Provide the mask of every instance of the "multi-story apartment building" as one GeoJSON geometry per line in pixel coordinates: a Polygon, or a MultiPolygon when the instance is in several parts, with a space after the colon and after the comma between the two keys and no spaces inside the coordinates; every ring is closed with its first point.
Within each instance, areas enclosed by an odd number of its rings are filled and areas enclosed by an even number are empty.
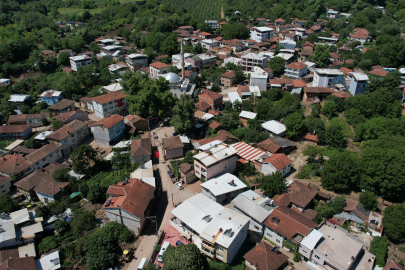
{"type": "Polygon", "coordinates": [[[130,68],[131,71],[135,71],[139,69],[141,67],[147,67],[148,65],[148,59],[146,55],[142,54],[131,54],[126,56],[126,62],[130,68]]]}
{"type": "Polygon", "coordinates": [[[123,137],[125,129],[124,117],[120,115],[116,114],[112,116],[107,116],[102,119],[91,125],[91,131],[93,134],[95,142],[100,143],[104,145],[109,146],[119,141],[123,137]]]}
{"type": "Polygon", "coordinates": [[[218,41],[214,39],[205,39],[200,42],[203,48],[207,50],[213,50],[213,48],[215,48],[219,47],[220,44],[219,41],[218,41]]]}
{"type": "Polygon", "coordinates": [[[162,75],[168,73],[169,65],[159,62],[155,62],[151,64],[150,65],[150,78],[153,79],[157,79],[162,75]]]}
{"type": "Polygon", "coordinates": [[[405,68],[400,68],[399,71],[401,75],[401,85],[405,86],[405,68]]]}
{"type": "Polygon", "coordinates": [[[11,178],[6,176],[0,176],[0,197],[1,197],[9,193],[10,192],[11,182],[11,178]]]}
{"type": "Polygon", "coordinates": [[[218,203],[224,203],[228,202],[244,191],[247,187],[239,178],[234,175],[229,173],[226,173],[212,179],[201,184],[202,190],[202,194],[208,197],[212,200],[218,203]]]}
{"type": "Polygon", "coordinates": [[[50,90],[46,90],[40,95],[41,101],[45,102],[50,106],[51,106],[57,103],[63,99],[63,96],[61,91],[50,90]]]}
{"type": "Polygon", "coordinates": [[[257,42],[261,42],[274,36],[274,30],[273,28],[265,27],[255,27],[250,30],[250,39],[254,40],[257,42]]]}
{"type": "Polygon", "coordinates": [[[234,71],[230,70],[232,71],[228,71],[221,75],[221,84],[224,84],[222,85],[230,87],[235,84],[235,75],[234,71]]]}
{"type": "Polygon", "coordinates": [[[218,260],[227,263],[232,262],[240,248],[243,244],[247,236],[249,225],[249,218],[229,208],[220,205],[201,193],[200,193],[186,200],[172,211],[173,216],[170,220],[170,225],[181,233],[190,235],[190,240],[192,240],[202,252],[206,256],[213,260],[218,260]]]}
{"type": "Polygon", "coordinates": [[[112,92],[107,94],[92,98],[93,102],[93,109],[96,116],[100,119],[101,119],[108,115],[119,114],[126,110],[126,105],[125,98],[128,94],[125,94],[120,91],[115,91],[117,92],[112,92]]]}
{"type": "Polygon", "coordinates": [[[90,134],[88,124],[77,120],[73,120],[73,121],[50,134],[46,136],[47,140],[52,144],[57,145],[61,150],[62,148],[63,156],[71,152],[75,146],[79,145],[82,140],[86,138],[90,134]]]}
{"type": "Polygon", "coordinates": [[[220,141],[214,141],[199,147],[200,152],[194,156],[194,167],[195,175],[199,178],[204,177],[207,181],[218,175],[226,173],[232,173],[236,168],[237,150],[232,147],[225,144],[220,141]]]}
{"type": "Polygon", "coordinates": [[[210,109],[214,110],[218,110],[222,108],[223,102],[223,95],[206,89],[203,89],[198,96],[199,97],[199,101],[202,102],[204,101],[210,105],[210,109]]]}
{"type": "Polygon", "coordinates": [[[61,159],[62,155],[61,151],[58,146],[57,146],[53,144],[48,144],[36,150],[30,154],[26,156],[26,160],[30,161],[33,165],[35,170],[41,170],[48,165],[61,159]]]}
{"type": "Polygon", "coordinates": [[[296,79],[303,77],[307,75],[308,67],[306,64],[299,62],[294,62],[286,66],[285,71],[285,76],[287,76],[296,79]]]}
{"type": "Polygon", "coordinates": [[[74,56],[70,57],[70,61],[71,67],[73,70],[77,72],[80,67],[85,66],[91,66],[92,62],[91,58],[85,55],[80,55],[78,56],[74,56]]]}
{"type": "Polygon", "coordinates": [[[216,56],[214,55],[207,54],[203,53],[203,54],[196,55],[187,59],[185,59],[185,62],[187,62],[191,64],[193,68],[203,69],[204,68],[208,68],[216,64],[216,56]]]}
{"type": "Polygon", "coordinates": [[[261,55],[253,53],[247,53],[242,56],[242,60],[240,63],[241,66],[244,66],[246,71],[250,71],[251,70],[255,67],[260,64],[263,68],[264,67],[267,65],[267,57],[266,57],[263,55],[261,55]]]}
{"type": "Polygon", "coordinates": [[[341,70],[337,69],[316,69],[314,73],[313,86],[314,87],[330,87],[334,85],[335,84],[341,84],[343,80],[344,73],[341,70]]]}

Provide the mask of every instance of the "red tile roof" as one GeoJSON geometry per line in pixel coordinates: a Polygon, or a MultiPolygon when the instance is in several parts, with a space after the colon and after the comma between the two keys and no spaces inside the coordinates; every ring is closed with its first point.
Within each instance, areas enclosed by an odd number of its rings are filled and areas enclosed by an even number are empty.
{"type": "Polygon", "coordinates": [[[301,80],[295,79],[294,82],[294,86],[295,88],[300,87],[306,87],[307,84],[305,82],[301,80]]]}
{"type": "Polygon", "coordinates": [[[9,175],[13,174],[15,175],[25,170],[30,168],[33,164],[24,157],[21,155],[15,154],[13,155],[6,155],[0,158],[0,171],[4,173],[9,175]]]}
{"type": "Polygon", "coordinates": [[[311,133],[306,133],[304,137],[305,140],[311,141],[318,142],[317,135],[309,134],[311,133]]]}
{"type": "Polygon", "coordinates": [[[328,87],[305,87],[304,90],[305,92],[310,93],[333,93],[334,91],[328,87]]]}
{"type": "Polygon", "coordinates": [[[229,78],[234,78],[235,76],[234,71],[228,71],[224,73],[220,76],[222,77],[229,78]]]}
{"type": "Polygon", "coordinates": [[[217,121],[214,121],[209,124],[209,128],[214,129],[216,129],[220,127],[221,126],[223,125],[221,123],[217,121]]]}
{"type": "Polygon", "coordinates": [[[284,22],[286,21],[280,18],[278,19],[276,19],[275,22],[284,22]]]}
{"type": "Polygon", "coordinates": [[[71,168],[67,166],[60,164],[56,162],[54,162],[50,164],[43,168],[44,171],[52,175],[54,171],[55,171],[60,168],[65,168],[71,170],[71,168]]]}
{"type": "Polygon", "coordinates": [[[267,162],[274,166],[278,172],[280,169],[281,171],[284,167],[285,168],[292,163],[291,161],[285,154],[281,153],[282,154],[274,154],[264,160],[263,161],[263,162],[267,162]]]}
{"type": "Polygon", "coordinates": [[[401,270],[405,270],[405,267],[404,267],[392,260],[390,260],[382,270],[396,269],[401,270]]]}
{"type": "Polygon", "coordinates": [[[247,261],[258,269],[263,270],[277,270],[283,266],[288,260],[288,256],[280,252],[277,253],[271,249],[273,249],[273,247],[265,241],[263,241],[257,245],[242,257],[247,261]]]}
{"type": "Polygon", "coordinates": [[[152,154],[152,148],[151,139],[149,138],[144,138],[140,139],[132,140],[131,145],[131,156],[133,157],[146,156],[150,157],[152,154]]]}
{"type": "Polygon", "coordinates": [[[348,92],[344,91],[340,91],[332,93],[332,95],[345,99],[349,98],[351,96],[348,92]]]}
{"type": "Polygon", "coordinates": [[[294,80],[292,79],[270,79],[269,82],[271,84],[293,84],[294,82],[294,80]]]}
{"type": "Polygon", "coordinates": [[[171,137],[163,139],[163,148],[166,150],[170,149],[183,148],[184,146],[184,145],[181,140],[179,136],[174,136],[176,137],[171,137]]]}
{"type": "Polygon", "coordinates": [[[258,147],[266,151],[273,153],[273,154],[277,152],[280,148],[280,146],[276,145],[271,139],[267,139],[257,144],[258,147]]]}
{"type": "Polygon", "coordinates": [[[212,35],[212,34],[205,32],[199,32],[198,35],[208,36],[212,35]]]}
{"type": "Polygon", "coordinates": [[[36,270],[35,257],[24,257],[20,258],[18,257],[14,258],[13,256],[13,259],[9,259],[0,264],[0,270],[36,270]]]}
{"type": "Polygon", "coordinates": [[[385,77],[389,72],[382,69],[376,69],[371,71],[370,70],[369,74],[380,76],[385,77]]]}
{"type": "Polygon", "coordinates": [[[303,236],[307,236],[310,231],[319,225],[298,213],[297,213],[291,209],[284,206],[282,206],[273,210],[273,212],[267,217],[263,223],[272,230],[290,240],[297,234],[299,234],[303,236]]]}
{"type": "Polygon", "coordinates": [[[44,172],[37,170],[22,179],[14,184],[17,187],[23,190],[29,192],[27,191],[33,190],[40,193],[51,196],[54,196],[64,188],[70,184],[67,182],[56,182],[50,174],[44,172]]]}
{"type": "Polygon", "coordinates": [[[200,102],[195,103],[195,105],[199,111],[204,111],[211,108],[211,107],[208,103],[204,101],[200,101],[200,102]]]}
{"type": "Polygon", "coordinates": [[[94,126],[100,125],[105,127],[108,129],[112,128],[113,127],[122,121],[124,121],[124,117],[120,116],[122,115],[114,114],[116,115],[108,116],[107,116],[100,120],[95,123],[92,124],[92,128],[94,126]]]}
{"type": "Polygon", "coordinates": [[[61,110],[66,109],[72,106],[74,106],[74,102],[73,100],[63,99],[62,100],[55,104],[49,107],[48,109],[53,110],[61,110]]]}
{"type": "Polygon", "coordinates": [[[80,109],[77,109],[70,111],[56,116],[54,117],[55,119],[60,121],[66,123],[67,120],[73,115],[77,113],[87,114],[88,116],[88,113],[80,109]]]}
{"type": "Polygon", "coordinates": [[[157,69],[168,68],[169,66],[169,65],[159,62],[156,62],[152,63],[149,65],[157,69]]]}
{"type": "Polygon", "coordinates": [[[5,125],[7,126],[2,125],[1,127],[0,125],[0,132],[1,134],[14,133],[22,133],[29,129],[31,129],[33,128],[29,125],[5,125]]]}
{"type": "Polygon", "coordinates": [[[199,95],[197,96],[202,97],[208,99],[215,100],[220,98],[224,96],[223,95],[212,91],[211,90],[203,89],[199,95]]]}
{"type": "Polygon", "coordinates": [[[117,208],[117,204],[122,209],[134,216],[140,218],[142,223],[147,213],[145,213],[151,201],[154,197],[155,191],[155,187],[152,186],[140,180],[136,179],[129,179],[127,185],[123,185],[123,182],[119,182],[118,184],[110,186],[107,192],[109,194],[119,195],[116,197],[110,197],[111,201],[111,205],[104,204],[103,208],[117,208]]]}
{"type": "Polygon", "coordinates": [[[53,144],[48,144],[36,150],[25,157],[26,159],[33,163],[35,163],[44,158],[54,153],[59,150],[59,149],[60,148],[53,144]]]}
{"type": "Polygon", "coordinates": [[[120,91],[117,91],[113,92],[103,95],[92,98],[92,100],[96,102],[96,103],[103,104],[113,101],[125,98],[125,97],[129,95],[123,93],[120,91]]]}
{"type": "Polygon", "coordinates": [[[340,59],[341,57],[341,55],[337,53],[332,52],[331,54],[330,52],[330,57],[333,58],[340,59]]]}
{"type": "Polygon", "coordinates": [[[209,110],[206,112],[215,116],[220,116],[218,115],[222,114],[222,112],[217,110],[209,110]]]}
{"type": "Polygon", "coordinates": [[[78,120],[73,120],[73,121],[57,130],[54,132],[48,135],[47,138],[53,140],[60,141],[64,139],[70,135],[75,133],[77,131],[85,127],[87,128],[87,124],[78,120]]]}
{"type": "Polygon", "coordinates": [[[354,71],[348,68],[342,67],[340,69],[345,75],[349,75],[349,72],[353,72],[354,71]]]}
{"type": "Polygon", "coordinates": [[[286,68],[298,69],[300,70],[305,68],[308,67],[307,65],[301,62],[294,62],[286,66],[286,68]]]}

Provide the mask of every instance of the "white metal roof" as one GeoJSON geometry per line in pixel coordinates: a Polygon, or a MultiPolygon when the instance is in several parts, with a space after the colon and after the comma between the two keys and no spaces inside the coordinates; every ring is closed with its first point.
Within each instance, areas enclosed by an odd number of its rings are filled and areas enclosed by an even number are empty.
{"type": "Polygon", "coordinates": [[[6,223],[2,223],[1,226],[2,230],[0,233],[0,243],[16,238],[16,233],[15,226],[12,222],[8,222],[6,223]]]}
{"type": "Polygon", "coordinates": [[[285,132],[286,128],[285,125],[279,122],[274,120],[270,120],[270,121],[263,123],[261,126],[265,129],[275,134],[280,134],[284,132],[285,132]]]}
{"type": "Polygon", "coordinates": [[[319,74],[326,75],[330,75],[334,76],[341,75],[343,76],[344,74],[341,70],[337,69],[315,69],[315,72],[319,74]]]}
{"type": "Polygon", "coordinates": [[[244,142],[239,142],[237,143],[232,145],[230,145],[238,151],[238,156],[248,161],[252,161],[265,154],[265,152],[256,148],[255,148],[248,144],[244,142]]]}
{"type": "Polygon", "coordinates": [[[183,144],[186,143],[190,143],[190,141],[187,136],[179,136],[181,141],[183,144]]]}
{"type": "Polygon", "coordinates": [[[301,246],[302,245],[306,247],[312,251],[315,247],[316,245],[323,236],[323,235],[320,231],[316,230],[312,230],[301,242],[301,246]]]}
{"type": "Polygon", "coordinates": [[[22,95],[18,94],[14,94],[16,95],[11,95],[9,100],[7,101],[12,102],[23,102],[30,97],[28,96],[30,95],[26,95],[20,94],[22,95]]]}
{"type": "Polygon", "coordinates": [[[405,74],[405,68],[400,68],[399,71],[402,75],[405,74]]]}
{"type": "Polygon", "coordinates": [[[286,61],[290,59],[294,56],[293,54],[281,53],[280,53],[276,55],[276,57],[280,57],[284,59],[286,61]]]}
{"type": "Polygon", "coordinates": [[[106,86],[103,86],[103,88],[110,92],[121,91],[123,88],[120,84],[119,82],[106,86]]]}
{"type": "Polygon", "coordinates": [[[41,133],[35,137],[35,139],[40,140],[44,140],[47,138],[45,137],[53,133],[53,131],[45,131],[41,133]]]}
{"type": "Polygon", "coordinates": [[[104,43],[115,42],[115,40],[113,39],[101,39],[103,40],[99,40],[99,42],[104,43]]]}
{"type": "Polygon", "coordinates": [[[127,56],[132,59],[138,58],[142,58],[147,57],[146,55],[142,54],[136,54],[134,53],[127,56]]]}
{"type": "Polygon", "coordinates": [[[228,97],[230,101],[232,104],[236,102],[237,101],[239,101],[241,103],[242,101],[240,97],[237,92],[230,92],[232,93],[228,93],[228,97]]]}
{"type": "Polygon", "coordinates": [[[29,212],[27,208],[23,208],[23,209],[10,213],[10,217],[11,217],[13,223],[17,225],[25,222],[30,221],[30,217],[29,212]]]}
{"type": "Polygon", "coordinates": [[[229,173],[226,173],[211,179],[201,184],[201,186],[207,189],[215,196],[221,195],[236,191],[248,187],[237,177],[229,173]]]}
{"type": "Polygon", "coordinates": [[[200,193],[183,202],[183,203],[170,212],[202,237],[202,238],[227,248],[231,245],[243,226],[244,226],[249,222],[249,218],[243,215],[221,205],[215,202],[201,193],[200,193]],[[225,236],[225,231],[229,230],[233,233],[225,236]]]}
{"type": "Polygon", "coordinates": [[[240,194],[246,197],[251,200],[258,205],[262,206],[265,202],[269,200],[269,198],[267,197],[263,197],[258,194],[255,192],[251,190],[248,190],[240,194]]]}
{"type": "Polygon", "coordinates": [[[315,63],[307,61],[303,63],[309,67],[311,67],[315,66],[315,63]]]}
{"type": "Polygon", "coordinates": [[[130,140],[126,141],[121,141],[111,148],[119,148],[130,147],[132,142],[133,141],[130,140]]]}
{"type": "Polygon", "coordinates": [[[133,178],[141,179],[143,181],[149,184],[154,187],[156,186],[153,171],[152,161],[150,160],[131,173],[130,177],[133,178]]]}
{"type": "Polygon", "coordinates": [[[222,144],[217,145],[210,148],[205,151],[193,156],[196,159],[206,166],[209,166],[217,162],[237,153],[237,151],[231,146],[225,145],[227,144],[222,143],[222,144]]]}
{"type": "Polygon", "coordinates": [[[36,267],[37,270],[48,270],[53,269],[51,270],[60,269],[61,267],[60,260],[58,251],[53,252],[45,256],[40,258],[35,261],[36,267]]]}
{"type": "Polygon", "coordinates": [[[61,91],[51,90],[48,90],[44,91],[41,95],[41,97],[44,96],[49,93],[52,93],[52,97],[57,97],[61,95],[62,93],[61,91]]]}
{"type": "Polygon", "coordinates": [[[120,48],[122,48],[122,46],[112,45],[108,45],[110,46],[106,46],[101,49],[105,50],[109,50],[107,51],[112,50],[116,50],[120,48]]]}
{"type": "Polygon", "coordinates": [[[264,32],[273,31],[275,30],[273,28],[265,27],[253,27],[256,29],[260,32],[264,32]]]}
{"type": "Polygon", "coordinates": [[[24,142],[24,140],[20,140],[18,139],[3,149],[6,150],[10,151],[18,146],[24,142]]]}
{"type": "Polygon", "coordinates": [[[251,119],[255,119],[257,115],[257,113],[246,111],[242,110],[239,116],[243,118],[251,119]]]}
{"type": "Polygon", "coordinates": [[[356,80],[357,81],[368,81],[369,79],[367,75],[367,74],[359,72],[349,72],[349,74],[351,74],[356,80]]]}
{"type": "Polygon", "coordinates": [[[201,119],[206,120],[207,120],[211,119],[216,116],[213,115],[208,113],[205,113],[201,118],[201,119]]]}
{"type": "Polygon", "coordinates": [[[238,196],[233,199],[231,203],[247,215],[251,217],[255,220],[261,223],[270,215],[272,211],[268,211],[259,205],[252,201],[252,198],[249,199],[249,198],[241,194],[238,195],[238,196]]]}
{"type": "Polygon", "coordinates": [[[28,226],[22,227],[21,228],[21,234],[23,238],[28,239],[26,238],[31,238],[35,237],[35,233],[38,233],[43,231],[42,223],[41,222],[37,222],[37,223],[28,226]]]}
{"type": "Polygon", "coordinates": [[[76,62],[77,61],[82,61],[87,59],[90,60],[91,58],[85,55],[80,55],[76,56],[69,57],[72,61],[76,62]]]}
{"type": "Polygon", "coordinates": [[[2,78],[0,79],[0,83],[9,83],[10,81],[10,79],[2,78]]]}
{"type": "Polygon", "coordinates": [[[203,150],[203,151],[211,148],[216,145],[218,145],[222,143],[223,143],[223,142],[219,140],[214,140],[216,141],[213,141],[209,143],[203,145],[199,147],[199,150],[203,150]]]}

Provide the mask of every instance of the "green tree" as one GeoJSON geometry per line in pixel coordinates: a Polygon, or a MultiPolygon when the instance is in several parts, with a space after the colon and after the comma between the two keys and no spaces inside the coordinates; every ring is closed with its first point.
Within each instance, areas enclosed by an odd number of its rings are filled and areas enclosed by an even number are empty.
{"type": "Polygon", "coordinates": [[[177,74],[180,72],[180,69],[176,68],[178,67],[174,65],[170,65],[168,71],[169,72],[171,72],[177,74]]]}
{"type": "Polygon", "coordinates": [[[69,54],[67,52],[63,52],[58,55],[57,64],[60,66],[66,66],[70,64],[69,54]]]}
{"type": "Polygon", "coordinates": [[[322,185],[325,189],[332,190],[338,192],[347,192],[357,187],[359,181],[360,173],[360,168],[358,160],[356,154],[352,152],[338,152],[331,156],[330,159],[326,162],[322,168],[321,175],[321,181],[322,185]]]}
{"type": "Polygon", "coordinates": [[[344,196],[337,196],[337,197],[333,199],[329,202],[327,203],[323,203],[318,205],[315,210],[319,213],[320,216],[326,219],[331,218],[337,213],[341,213],[346,205],[346,200],[344,196]]]}
{"type": "Polygon", "coordinates": [[[91,165],[93,165],[96,160],[97,152],[93,149],[91,145],[81,145],[76,147],[75,147],[71,155],[71,158],[73,162],[73,169],[75,172],[82,173],[87,173],[91,165]]]}
{"type": "Polygon", "coordinates": [[[324,67],[328,64],[330,60],[329,61],[330,56],[329,47],[328,45],[320,45],[318,44],[315,48],[314,53],[312,57],[312,61],[315,63],[316,67],[320,68],[324,67]]]}
{"type": "Polygon", "coordinates": [[[105,192],[103,188],[99,185],[97,184],[90,186],[89,191],[87,197],[88,200],[93,203],[102,203],[105,199],[105,192]]]}
{"type": "Polygon", "coordinates": [[[64,219],[60,219],[55,222],[55,231],[60,234],[63,233],[67,232],[69,230],[69,226],[68,222],[64,219]]]}
{"type": "Polygon", "coordinates": [[[232,115],[233,114],[223,114],[220,121],[225,130],[232,130],[237,124],[232,115]]]}
{"type": "Polygon", "coordinates": [[[363,205],[365,209],[372,211],[376,210],[378,202],[377,196],[372,192],[371,191],[368,191],[360,193],[359,200],[359,202],[363,205]]]}
{"type": "Polygon", "coordinates": [[[192,100],[184,94],[180,97],[180,99],[173,108],[174,115],[169,123],[174,126],[176,131],[180,133],[182,133],[190,131],[194,128],[196,122],[194,114],[197,109],[195,105],[194,106],[194,101],[192,100]]]}
{"type": "Polygon", "coordinates": [[[243,24],[239,22],[235,24],[226,24],[222,27],[221,31],[221,35],[227,40],[238,39],[248,39],[250,35],[250,33],[247,27],[243,24]]]}
{"type": "Polygon", "coordinates": [[[82,208],[80,208],[75,211],[71,223],[70,221],[70,226],[74,235],[77,237],[82,235],[84,233],[91,230],[96,226],[95,215],[95,211],[86,211],[82,208]]]}
{"type": "Polygon", "coordinates": [[[323,114],[329,118],[327,119],[332,119],[335,115],[336,117],[337,110],[335,102],[330,100],[327,100],[324,104],[322,108],[322,114],[323,114]]]}
{"type": "Polygon", "coordinates": [[[195,244],[189,244],[185,245],[181,245],[176,247],[170,245],[166,250],[163,255],[163,259],[164,265],[165,270],[208,270],[209,266],[207,261],[195,244]]]}
{"type": "Polygon", "coordinates": [[[51,127],[53,131],[55,131],[64,126],[65,124],[62,122],[58,120],[52,120],[51,123],[51,127]]]}
{"type": "Polygon", "coordinates": [[[38,248],[39,252],[46,252],[59,246],[55,240],[55,236],[49,236],[44,238],[43,238],[41,242],[39,243],[38,248]]]}
{"type": "Polygon", "coordinates": [[[50,212],[47,206],[45,205],[40,205],[35,208],[35,217],[41,217],[45,219],[49,216],[50,212]]]}
{"type": "Polygon", "coordinates": [[[71,170],[70,169],[61,167],[55,170],[52,175],[53,179],[58,182],[69,182],[70,178],[70,175],[67,173],[71,170]]]}
{"type": "Polygon", "coordinates": [[[296,137],[305,131],[305,124],[301,113],[297,112],[294,113],[290,114],[285,118],[285,119],[284,123],[286,127],[286,135],[290,138],[294,138],[296,137]]]}
{"type": "Polygon", "coordinates": [[[42,146],[40,142],[39,141],[34,138],[36,137],[32,137],[26,141],[25,146],[25,147],[30,148],[37,149],[41,147],[42,146]]]}
{"type": "Polygon", "coordinates": [[[284,74],[285,66],[285,60],[282,58],[277,56],[273,58],[270,63],[270,67],[273,71],[274,77],[278,77],[284,74]]]}
{"type": "Polygon", "coordinates": [[[10,213],[15,211],[19,209],[19,207],[17,203],[9,194],[2,196],[0,199],[0,212],[10,213]]]}
{"type": "Polygon", "coordinates": [[[116,262],[117,257],[116,254],[116,246],[114,242],[114,237],[110,235],[95,234],[95,235],[88,238],[85,243],[84,249],[86,257],[87,266],[89,270],[94,270],[105,269],[108,267],[113,266],[116,262]]]}
{"type": "Polygon", "coordinates": [[[160,47],[160,52],[163,54],[169,55],[170,56],[175,54],[179,52],[179,44],[175,35],[169,35],[162,43],[160,47]]]}
{"type": "Polygon", "coordinates": [[[95,53],[99,53],[100,51],[100,46],[95,43],[96,42],[91,42],[89,45],[90,52],[91,51],[95,53]]]}
{"type": "Polygon", "coordinates": [[[265,194],[269,196],[269,197],[273,197],[278,194],[282,193],[286,186],[285,180],[281,173],[277,172],[276,172],[269,175],[264,175],[256,180],[258,181],[256,182],[260,183],[260,189],[265,192],[265,194]]]}
{"type": "Polygon", "coordinates": [[[334,121],[332,121],[330,125],[326,127],[325,136],[325,141],[331,146],[337,148],[343,148],[345,144],[345,140],[343,130],[343,128],[340,122],[334,121]]]}
{"type": "Polygon", "coordinates": [[[380,267],[384,267],[386,264],[386,260],[388,253],[388,249],[387,240],[385,237],[381,236],[376,236],[378,237],[374,237],[370,244],[370,248],[369,252],[375,255],[376,256],[375,263],[376,265],[380,267]]]}
{"type": "Polygon", "coordinates": [[[389,240],[394,243],[401,243],[405,242],[405,205],[401,204],[390,206],[385,209],[383,214],[384,214],[383,220],[384,232],[388,239],[389,240]]]}

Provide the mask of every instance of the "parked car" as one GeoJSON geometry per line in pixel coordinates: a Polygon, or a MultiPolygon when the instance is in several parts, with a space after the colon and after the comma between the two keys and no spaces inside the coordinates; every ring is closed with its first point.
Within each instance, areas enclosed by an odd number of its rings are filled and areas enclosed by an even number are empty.
{"type": "Polygon", "coordinates": [[[71,164],[70,164],[66,162],[65,162],[61,164],[68,167],[72,167],[71,164]]]}
{"type": "Polygon", "coordinates": [[[168,172],[169,177],[171,178],[175,177],[174,173],[170,170],[168,172]]]}
{"type": "Polygon", "coordinates": [[[175,184],[178,189],[181,190],[183,189],[182,185],[178,182],[175,183],[175,184]]]}
{"type": "Polygon", "coordinates": [[[176,246],[185,245],[179,240],[176,241],[176,246]]]}
{"type": "Polygon", "coordinates": [[[99,148],[94,149],[101,154],[104,154],[105,153],[105,149],[104,151],[103,149],[98,147],[99,148]]]}

